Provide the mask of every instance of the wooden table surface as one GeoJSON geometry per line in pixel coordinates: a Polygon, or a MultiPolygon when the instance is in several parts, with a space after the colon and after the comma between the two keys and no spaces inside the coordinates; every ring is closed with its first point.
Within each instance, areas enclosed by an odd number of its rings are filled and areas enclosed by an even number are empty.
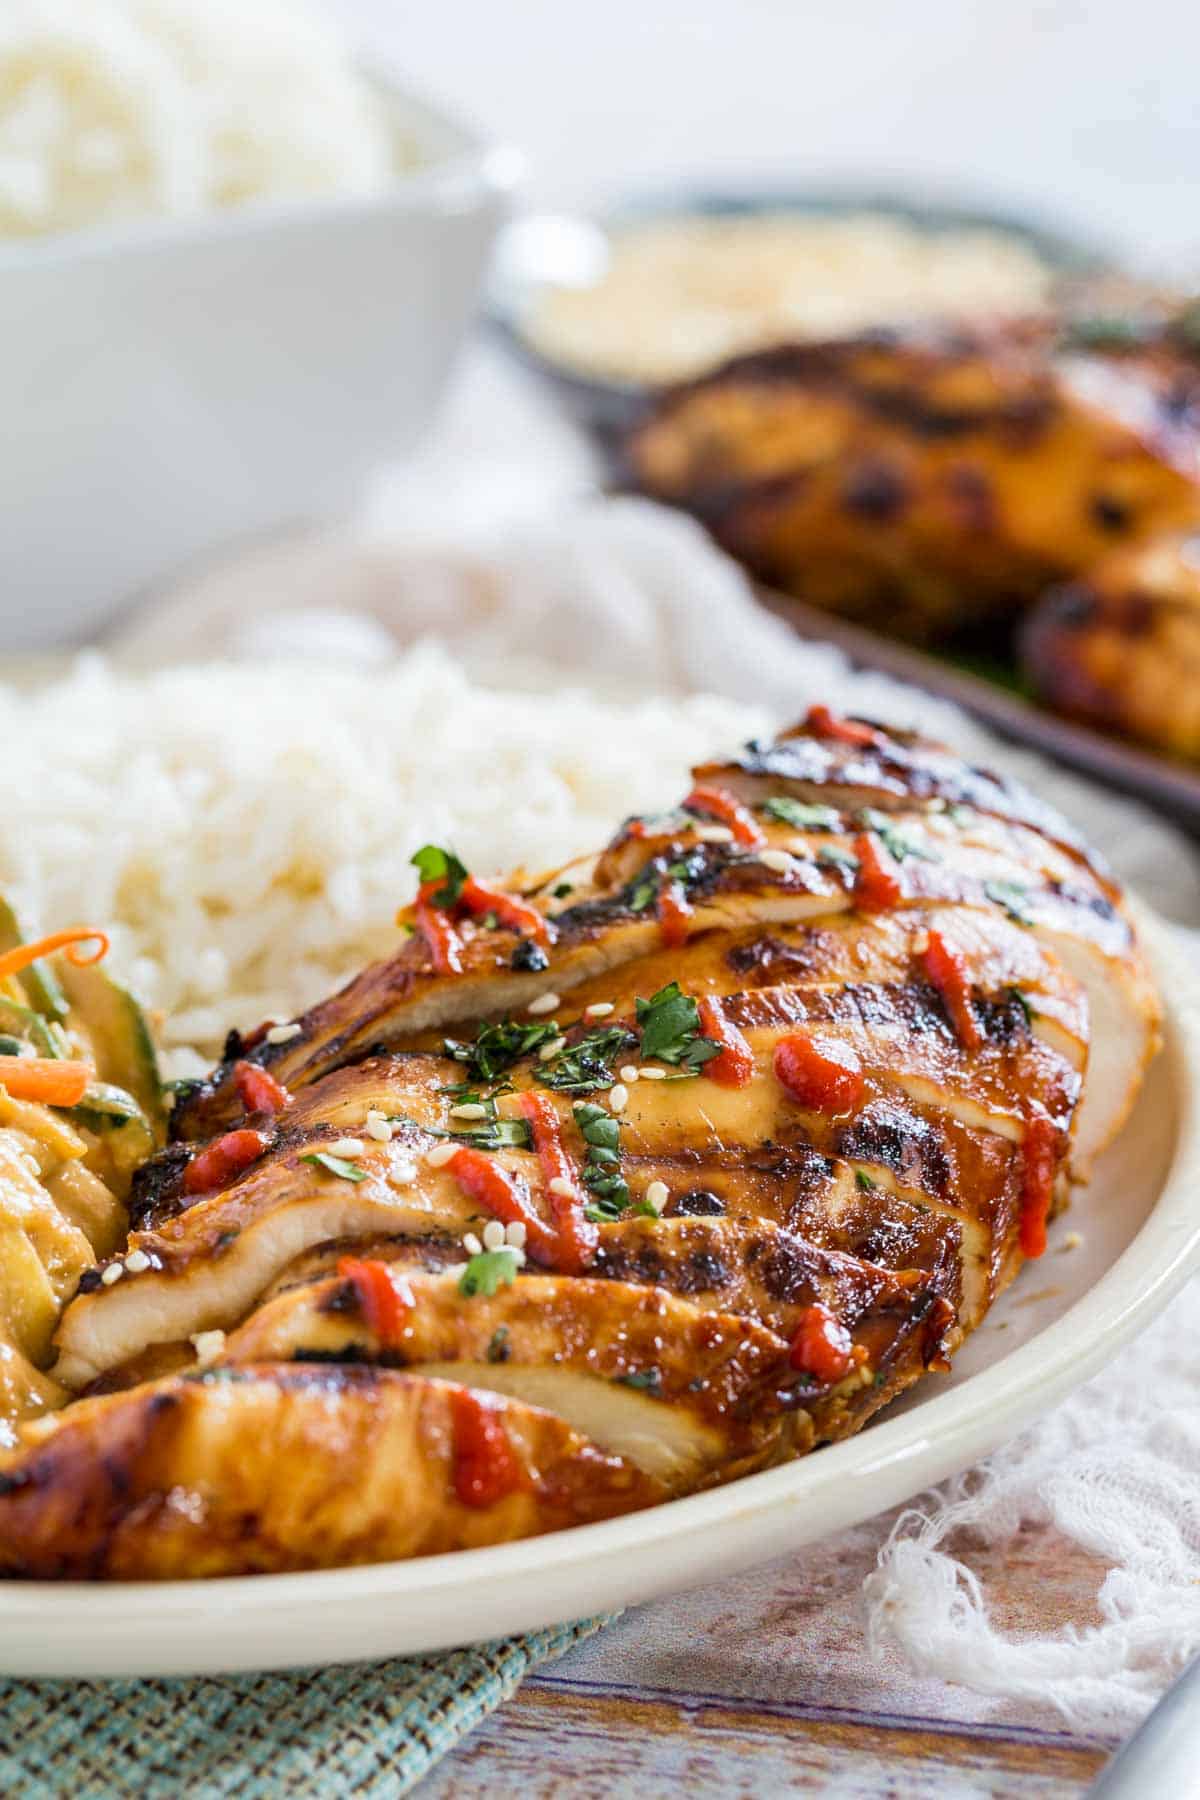
{"type": "MultiPolygon", "coordinates": [[[[890,1521],[882,1520],[733,1582],[633,1610],[536,1676],[418,1788],[420,1800],[489,1800],[520,1794],[524,1800],[654,1800],[676,1794],[702,1800],[812,1793],[866,1800],[1071,1800],[1085,1794],[1116,1742],[1073,1730],[1049,1703],[999,1704],[965,1686],[917,1677],[885,1646],[874,1657],[867,1646],[861,1588],[890,1521]]],[[[1002,1556],[965,1548],[963,1554],[986,1584],[998,1622],[1015,1633],[1092,1623],[1104,1565],[1048,1532],[1029,1531],[1002,1556]]]]}

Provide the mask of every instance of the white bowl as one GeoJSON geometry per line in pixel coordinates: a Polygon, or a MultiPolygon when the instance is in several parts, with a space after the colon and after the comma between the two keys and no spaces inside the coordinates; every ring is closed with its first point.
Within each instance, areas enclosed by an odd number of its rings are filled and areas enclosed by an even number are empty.
{"type": "Polygon", "coordinates": [[[152,222],[0,248],[0,385],[5,419],[0,444],[0,645],[14,651],[75,639],[158,578],[224,542],[333,512],[348,502],[374,464],[409,447],[427,422],[473,311],[495,231],[507,212],[520,163],[389,84],[381,84],[398,127],[417,145],[423,162],[380,197],[257,206],[182,222],[152,222]]]}

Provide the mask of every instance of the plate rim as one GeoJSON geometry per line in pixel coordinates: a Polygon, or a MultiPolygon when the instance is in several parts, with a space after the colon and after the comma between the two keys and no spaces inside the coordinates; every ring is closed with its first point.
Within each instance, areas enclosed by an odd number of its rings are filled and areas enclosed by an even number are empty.
{"type": "Polygon", "coordinates": [[[205,1618],[211,1629],[229,1629],[240,1615],[278,1624],[327,1607],[391,1603],[385,1622],[320,1648],[322,1664],[430,1651],[547,1626],[589,1611],[642,1601],[751,1566],[879,1514],[967,1469],[1090,1378],[1148,1323],[1200,1267],[1200,1209],[1191,1202],[1200,1181],[1200,975],[1190,967],[1184,935],[1139,907],[1138,932],[1164,992],[1164,1042],[1157,1068],[1170,1068],[1174,1090],[1174,1146],[1158,1192],[1141,1227],[1095,1282],[1053,1322],[965,1382],[811,1456],[619,1518],[498,1545],[407,1560],[290,1573],[149,1582],[0,1581],[0,1672],[29,1677],[68,1674],[174,1674],[313,1666],[311,1650],[261,1654],[232,1642],[219,1654],[201,1645],[164,1665],[154,1646],[172,1626],[183,1632],[205,1618]],[[687,1543],[723,1527],[736,1533],[737,1545],[708,1571],[696,1568],[687,1543]],[[431,1607],[468,1597],[464,1613],[446,1610],[422,1629],[405,1629],[403,1602],[431,1607]],[[661,1580],[631,1573],[640,1559],[662,1552],[661,1580]],[[121,1654],[117,1641],[124,1630],[133,1643],[150,1627],[144,1653],[121,1654]],[[752,1533],[773,1521],[776,1534],[769,1549],[756,1550],[752,1533]],[[862,1495],[848,1508],[831,1503],[857,1483],[862,1495]],[[31,1656],[14,1639],[23,1629],[40,1640],[31,1656]],[[58,1655],[70,1638],[91,1636],[94,1644],[58,1655]],[[789,1509],[804,1517],[794,1530],[776,1516],[789,1509]],[[554,1599],[562,1582],[585,1603],[554,1599]],[[505,1597],[525,1583],[522,1605],[505,1597]]]}

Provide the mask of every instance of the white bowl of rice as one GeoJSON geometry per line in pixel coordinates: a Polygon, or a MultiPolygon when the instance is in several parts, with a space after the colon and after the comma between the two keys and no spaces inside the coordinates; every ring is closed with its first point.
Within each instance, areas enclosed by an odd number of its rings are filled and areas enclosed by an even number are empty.
{"type": "Polygon", "coordinates": [[[0,12],[0,335],[6,420],[0,457],[0,589],[6,647],[26,650],[80,637],[160,578],[225,543],[340,510],[378,462],[410,446],[427,422],[472,314],[495,231],[508,210],[520,163],[384,78],[363,76],[331,29],[296,0],[6,0],[0,12]]]}

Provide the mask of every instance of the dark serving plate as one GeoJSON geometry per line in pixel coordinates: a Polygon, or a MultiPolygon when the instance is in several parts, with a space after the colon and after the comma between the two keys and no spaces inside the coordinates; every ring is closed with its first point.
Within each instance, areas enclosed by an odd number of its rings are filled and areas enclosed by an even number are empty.
{"type": "Polygon", "coordinates": [[[858,667],[876,669],[956,704],[1002,736],[1031,747],[1094,778],[1103,785],[1141,799],[1200,838],[1200,767],[1169,759],[1053,714],[998,682],[960,668],[938,656],[888,638],[776,590],[758,586],[759,599],[804,638],[834,644],[858,667]]]}
{"type": "Polygon", "coordinates": [[[817,188],[766,185],[753,191],[685,190],[636,196],[594,216],[531,214],[504,228],[490,279],[486,315],[489,328],[515,358],[547,385],[557,403],[606,450],[638,420],[658,390],[647,384],[588,376],[543,353],[529,339],[523,327],[540,292],[554,285],[586,285],[602,272],[610,236],[639,223],[670,218],[741,216],[780,211],[819,217],[870,213],[893,217],[933,235],[965,230],[986,230],[1013,237],[1037,253],[1048,268],[1068,282],[1111,271],[1112,261],[1099,246],[1054,225],[965,200],[919,198],[869,186],[824,186],[817,188]]]}

